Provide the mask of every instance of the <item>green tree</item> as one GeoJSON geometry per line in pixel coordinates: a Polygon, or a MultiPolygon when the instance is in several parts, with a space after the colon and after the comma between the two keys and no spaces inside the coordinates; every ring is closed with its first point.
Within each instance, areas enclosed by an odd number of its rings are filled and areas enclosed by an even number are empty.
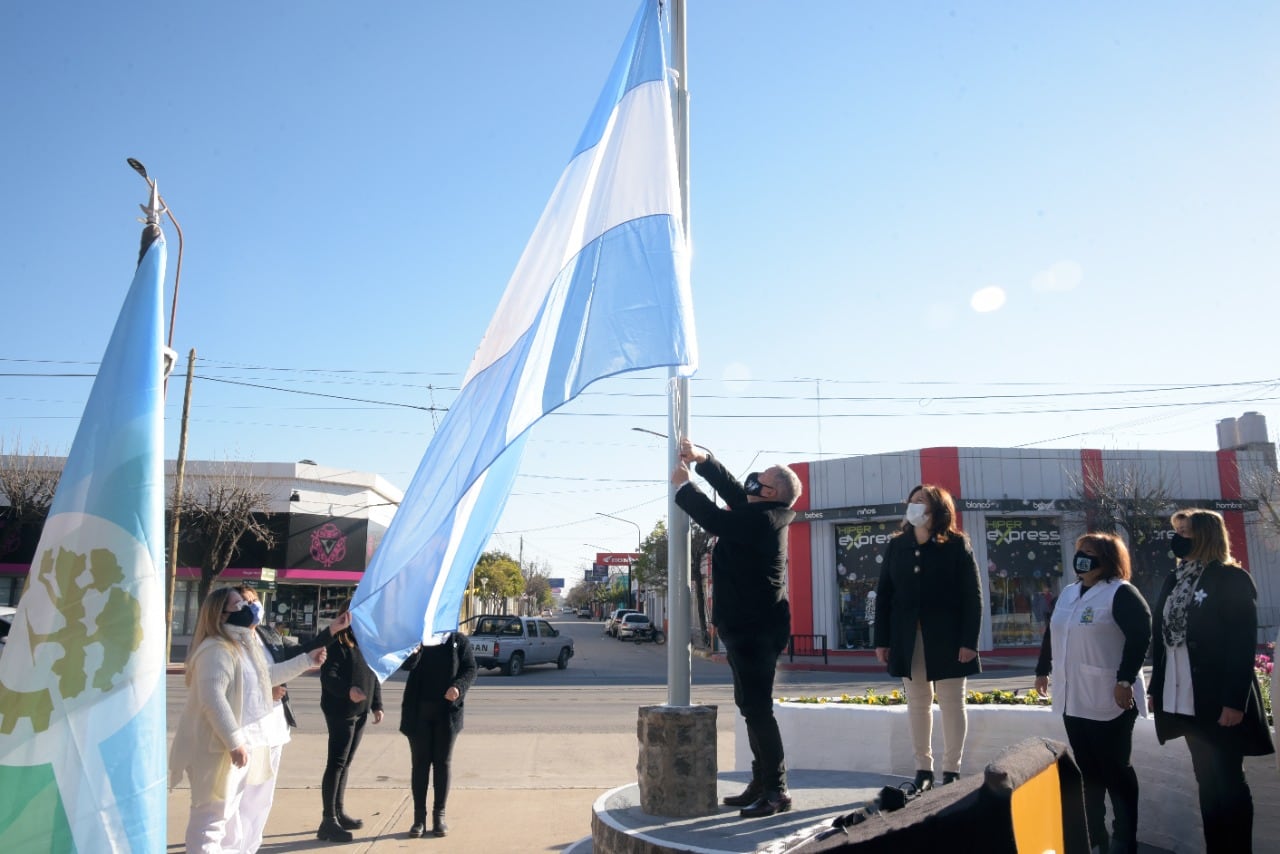
{"type": "Polygon", "coordinates": [[[500,609],[498,603],[505,599],[518,598],[524,590],[525,582],[518,563],[507,553],[498,551],[484,552],[478,560],[474,571],[475,587],[480,593],[483,610],[490,613],[500,609]]]}
{"type": "Polygon", "coordinates": [[[547,576],[540,574],[532,574],[526,579],[524,593],[528,596],[532,610],[539,613],[543,607],[549,607],[552,601],[552,593],[547,576]]]}
{"type": "MultiPolygon", "coordinates": [[[[640,558],[633,569],[636,573],[642,588],[665,592],[668,584],[668,535],[666,527],[662,521],[658,521],[649,536],[642,545],[640,558]]],[[[711,550],[715,539],[707,532],[691,521],[690,526],[690,540],[691,586],[695,594],[696,612],[704,645],[709,644],[708,624],[703,579],[703,565],[711,550]]]]}
{"type": "Polygon", "coordinates": [[[664,521],[659,520],[641,545],[639,557],[631,568],[637,588],[663,593],[667,590],[668,570],[668,540],[667,529],[664,521]]]}

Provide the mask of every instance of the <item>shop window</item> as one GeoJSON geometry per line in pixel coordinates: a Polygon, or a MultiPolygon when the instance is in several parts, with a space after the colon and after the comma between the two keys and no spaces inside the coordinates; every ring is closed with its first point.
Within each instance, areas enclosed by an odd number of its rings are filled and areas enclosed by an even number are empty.
{"type": "Polygon", "coordinates": [[[835,525],[837,590],[839,595],[840,625],[837,647],[843,649],[871,649],[874,643],[875,592],[888,543],[901,526],[901,519],[835,525]]]}
{"type": "Polygon", "coordinates": [[[1036,646],[1040,644],[1049,612],[1060,587],[1062,572],[1062,542],[1059,520],[1055,517],[1005,517],[987,516],[986,521],[988,591],[986,598],[991,619],[993,647],[1036,646]]]}

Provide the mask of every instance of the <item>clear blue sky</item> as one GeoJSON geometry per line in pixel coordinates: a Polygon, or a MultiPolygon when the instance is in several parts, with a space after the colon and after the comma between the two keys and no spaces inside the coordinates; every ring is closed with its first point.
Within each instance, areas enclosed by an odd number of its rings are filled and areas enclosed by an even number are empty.
{"type": "MultiPolygon", "coordinates": [[[[1276,252],[1280,215],[1280,7],[1273,2],[1078,4],[689,0],[694,286],[702,365],[692,387],[692,435],[740,471],[790,461],[943,445],[1213,449],[1216,420],[1258,409],[1277,429],[1276,252]],[[970,297],[991,286],[1004,292],[999,310],[975,312],[970,297]]],[[[200,459],[301,460],[376,472],[405,487],[432,434],[432,415],[410,406],[448,406],[535,222],[572,150],[636,7],[633,0],[476,2],[9,4],[0,12],[0,75],[4,121],[0,271],[5,311],[0,360],[0,436],[66,452],[91,381],[47,374],[93,372],[133,271],[145,185],[123,162],[131,155],[147,164],[187,234],[175,348],[199,350],[189,454],[200,459]],[[362,403],[276,391],[289,388],[376,402],[362,403]]],[[[646,531],[665,513],[665,444],[629,428],[665,429],[664,375],[610,379],[534,429],[523,471],[494,543],[574,579],[598,546],[632,548],[636,531],[595,511],[631,518],[646,531]]],[[[175,454],[181,382],[168,404],[168,454],[175,454]]]]}

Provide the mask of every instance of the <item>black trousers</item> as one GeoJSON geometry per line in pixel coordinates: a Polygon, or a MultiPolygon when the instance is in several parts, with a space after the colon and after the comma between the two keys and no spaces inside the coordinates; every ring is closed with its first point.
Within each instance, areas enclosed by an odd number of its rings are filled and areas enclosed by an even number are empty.
{"type": "Polygon", "coordinates": [[[1111,721],[1100,721],[1064,715],[1064,724],[1072,751],[1083,780],[1085,813],[1091,846],[1105,846],[1108,836],[1105,823],[1105,796],[1110,796],[1114,816],[1112,835],[1131,851],[1137,851],[1137,825],[1139,790],[1136,773],[1130,763],[1134,723],[1138,714],[1136,708],[1127,711],[1111,721]]]}
{"type": "Polygon", "coordinates": [[[343,811],[345,791],[350,764],[358,747],[368,717],[367,713],[354,718],[325,713],[328,735],[328,758],[322,782],[323,814],[325,818],[335,817],[343,811]]]}
{"type": "Polygon", "coordinates": [[[735,704],[744,718],[753,760],[753,778],[759,781],[765,790],[785,790],[787,785],[783,743],[773,710],[773,686],[778,657],[786,646],[789,634],[785,631],[780,634],[722,636],[733,678],[735,704]]]}
{"type": "Polygon", "coordinates": [[[1254,809],[1250,789],[1243,770],[1243,752],[1238,741],[1220,725],[1179,716],[1188,746],[1198,787],[1207,854],[1222,852],[1247,853],[1252,851],[1254,809]]]}
{"type": "Polygon", "coordinates": [[[432,810],[437,812],[445,810],[450,784],[450,765],[451,755],[456,736],[449,713],[443,711],[417,720],[417,733],[408,736],[411,754],[411,788],[413,800],[415,821],[424,821],[426,816],[426,795],[430,780],[434,777],[433,804],[432,810]]]}

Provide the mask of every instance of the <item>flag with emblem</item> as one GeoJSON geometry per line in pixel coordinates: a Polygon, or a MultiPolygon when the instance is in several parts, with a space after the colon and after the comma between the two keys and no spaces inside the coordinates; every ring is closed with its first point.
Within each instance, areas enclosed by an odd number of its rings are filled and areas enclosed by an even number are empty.
{"type": "Polygon", "coordinates": [[[457,626],[462,597],[475,561],[495,528],[516,476],[528,431],[540,418],[574,398],[591,382],[624,372],[669,365],[690,373],[697,361],[669,81],[659,0],[644,0],[583,134],[521,258],[455,400],[429,446],[394,519],[357,588],[350,613],[366,659],[382,678],[390,675],[416,643],[457,626]]]}
{"type": "Polygon", "coordinates": [[[167,250],[160,229],[152,223],[144,230],[143,246],[132,283],[102,359],[45,524],[0,664],[0,845],[5,851],[78,852],[163,852],[166,846],[166,745],[163,578],[162,295],[167,250]]]}

